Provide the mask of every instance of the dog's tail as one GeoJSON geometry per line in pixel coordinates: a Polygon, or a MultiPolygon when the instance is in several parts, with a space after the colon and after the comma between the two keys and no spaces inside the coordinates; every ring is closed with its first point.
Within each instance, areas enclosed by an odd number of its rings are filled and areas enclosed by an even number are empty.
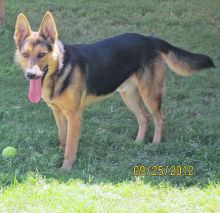
{"type": "Polygon", "coordinates": [[[212,60],[209,56],[201,54],[195,54],[182,49],[177,47],[173,46],[165,41],[160,39],[159,38],[158,47],[159,50],[162,54],[162,56],[166,63],[169,67],[172,70],[177,74],[183,76],[189,76],[193,74],[202,69],[209,68],[214,68],[215,66],[212,60]]]}

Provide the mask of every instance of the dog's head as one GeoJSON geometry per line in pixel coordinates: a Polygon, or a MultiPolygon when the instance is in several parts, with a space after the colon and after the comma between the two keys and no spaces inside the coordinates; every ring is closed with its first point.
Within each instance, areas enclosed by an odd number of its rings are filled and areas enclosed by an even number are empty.
{"type": "Polygon", "coordinates": [[[33,32],[25,15],[23,14],[19,14],[16,22],[14,38],[17,49],[15,55],[15,60],[22,68],[27,79],[31,80],[30,81],[29,98],[32,103],[37,103],[40,101],[41,97],[42,82],[50,66],[54,69],[61,69],[63,65],[63,59],[64,49],[62,44],[58,40],[58,34],[56,29],[56,25],[53,17],[50,12],[46,12],[45,16],[44,16],[39,29],[38,32],[33,32]]]}
{"type": "Polygon", "coordinates": [[[25,15],[20,13],[17,18],[14,37],[17,49],[15,56],[15,60],[20,64],[22,68],[25,73],[25,76],[29,79],[38,79],[42,77],[46,68],[51,60],[52,54],[54,47],[54,45],[58,38],[58,35],[53,17],[51,13],[47,12],[44,17],[39,28],[38,32],[33,32],[25,15]]]}

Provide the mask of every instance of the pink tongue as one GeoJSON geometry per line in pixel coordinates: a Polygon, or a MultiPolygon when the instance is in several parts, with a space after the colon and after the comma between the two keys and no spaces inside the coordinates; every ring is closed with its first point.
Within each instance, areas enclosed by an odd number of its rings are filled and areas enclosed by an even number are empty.
{"type": "Polygon", "coordinates": [[[39,102],[41,98],[41,94],[42,80],[40,77],[39,79],[35,80],[30,80],[29,93],[28,95],[30,102],[34,103],[38,103],[39,102]]]}

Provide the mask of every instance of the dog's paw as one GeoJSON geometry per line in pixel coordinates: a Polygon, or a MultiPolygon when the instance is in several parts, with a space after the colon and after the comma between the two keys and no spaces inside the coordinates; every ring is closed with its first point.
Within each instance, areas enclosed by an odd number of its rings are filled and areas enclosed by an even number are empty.
{"type": "Polygon", "coordinates": [[[59,170],[62,172],[70,172],[72,168],[72,166],[66,167],[68,166],[62,166],[62,168],[61,166],[59,170]]]}
{"type": "Polygon", "coordinates": [[[162,143],[161,140],[154,140],[153,139],[152,144],[161,144],[162,143]]]}
{"type": "Polygon", "coordinates": [[[61,168],[62,171],[67,171],[65,172],[71,171],[73,163],[67,160],[64,160],[63,164],[61,168]]]}
{"type": "Polygon", "coordinates": [[[136,144],[140,144],[144,142],[144,139],[142,138],[136,138],[134,142],[136,144]]]}
{"type": "Polygon", "coordinates": [[[59,148],[60,151],[65,151],[65,146],[64,145],[60,145],[59,148]]]}

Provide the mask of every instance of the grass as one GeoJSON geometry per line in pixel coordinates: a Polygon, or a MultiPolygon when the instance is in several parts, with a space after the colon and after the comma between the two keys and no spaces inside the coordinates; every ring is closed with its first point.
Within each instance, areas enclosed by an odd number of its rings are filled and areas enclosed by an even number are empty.
{"type": "Polygon", "coordinates": [[[62,212],[214,212],[220,209],[219,199],[220,193],[220,187],[212,184],[205,189],[201,189],[197,187],[193,187],[185,189],[178,189],[166,184],[162,184],[158,186],[154,186],[149,184],[145,184],[141,181],[120,183],[115,185],[109,184],[86,184],[79,180],[72,180],[66,183],[55,181],[55,180],[48,182],[44,179],[40,177],[34,177],[30,176],[26,182],[16,187],[11,187],[1,196],[0,207],[3,211],[6,210],[14,212],[33,212],[33,208],[35,212],[62,212]]]}
{"type": "Polygon", "coordinates": [[[0,207],[5,211],[55,211],[59,212],[74,209],[78,211],[114,211],[129,212],[132,206],[136,211],[151,210],[162,212],[175,211],[202,211],[210,212],[219,210],[220,150],[220,134],[219,130],[220,122],[220,83],[219,65],[220,57],[220,10],[218,0],[208,1],[204,0],[194,1],[169,0],[165,1],[141,0],[137,2],[117,0],[111,1],[88,1],[82,0],[68,1],[27,1],[17,2],[10,0],[6,2],[6,24],[0,27],[0,133],[1,137],[0,152],[7,146],[14,146],[17,150],[17,157],[9,160],[0,157],[0,207]],[[78,154],[78,159],[73,169],[69,174],[59,171],[63,156],[62,152],[58,151],[57,131],[52,114],[45,104],[33,105],[27,100],[28,83],[13,61],[13,56],[15,48],[13,38],[15,19],[19,12],[24,12],[28,17],[34,30],[38,29],[42,17],[46,10],[52,11],[56,19],[61,40],[72,43],[93,42],[102,38],[125,32],[136,32],[144,34],[154,33],[176,45],[185,49],[210,55],[215,62],[217,69],[204,71],[190,78],[182,78],[168,71],[166,80],[167,84],[166,94],[163,104],[166,120],[164,143],[157,146],[152,145],[153,126],[152,121],[146,139],[142,144],[136,145],[133,140],[137,131],[137,123],[134,117],[124,105],[117,94],[105,101],[89,107],[85,113],[78,154]],[[194,169],[194,176],[146,176],[137,178],[133,174],[134,165],[152,166],[157,165],[169,166],[176,165],[191,165],[194,169]]]}

